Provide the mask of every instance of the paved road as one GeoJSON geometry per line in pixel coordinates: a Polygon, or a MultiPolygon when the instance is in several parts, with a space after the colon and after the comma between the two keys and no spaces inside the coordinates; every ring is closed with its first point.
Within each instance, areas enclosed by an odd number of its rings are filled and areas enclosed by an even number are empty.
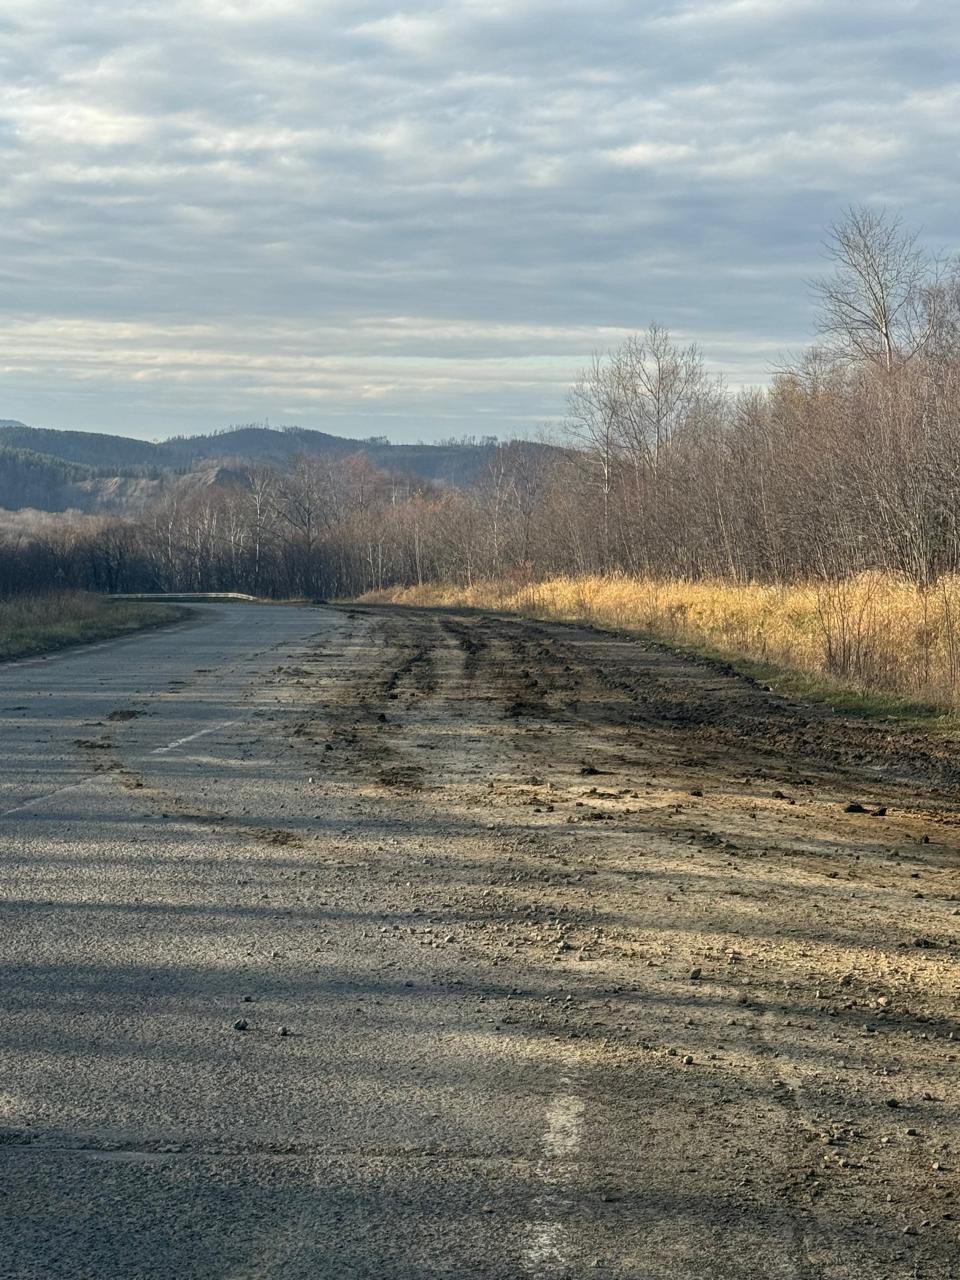
{"type": "Polygon", "coordinates": [[[578,1118],[566,1115],[558,1066],[496,1036],[481,1002],[439,963],[438,950],[396,937],[385,960],[380,929],[397,915],[357,885],[356,867],[396,837],[382,825],[371,830],[351,789],[322,791],[281,735],[303,711],[297,691],[299,663],[367,662],[368,625],[317,609],[222,606],[202,609],[199,623],[0,669],[0,781],[3,992],[0,1019],[0,1275],[25,1280],[161,1277],[508,1276],[538,1272],[523,1260],[544,1191],[537,1164],[551,1105],[560,1152],[578,1118]]]}
{"type": "Polygon", "coordinates": [[[956,1274],[960,1110],[955,1087],[958,852],[953,762],[885,728],[846,724],[780,701],[729,674],[586,629],[414,612],[211,605],[187,625],[0,669],[0,1280],[338,1280],[342,1278],[538,1280],[946,1280],[956,1274]]]}

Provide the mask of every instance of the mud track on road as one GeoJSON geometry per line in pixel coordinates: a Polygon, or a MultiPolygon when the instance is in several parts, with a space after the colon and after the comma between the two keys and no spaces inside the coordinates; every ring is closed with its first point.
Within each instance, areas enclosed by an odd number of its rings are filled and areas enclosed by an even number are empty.
{"type": "Polygon", "coordinates": [[[354,794],[366,827],[380,832],[384,857],[365,864],[368,890],[386,879],[407,903],[382,926],[435,950],[450,976],[496,974],[498,986],[476,1006],[497,1030],[559,1045],[593,1128],[568,1194],[600,1200],[621,1252],[618,1274],[641,1276],[944,1277],[954,1274],[958,1236],[958,962],[960,902],[956,763],[922,735],[850,720],[772,694],[723,667],[587,628],[428,611],[354,609],[350,616],[367,636],[343,671],[326,663],[306,691],[316,704],[292,739],[326,784],[354,794]]]}

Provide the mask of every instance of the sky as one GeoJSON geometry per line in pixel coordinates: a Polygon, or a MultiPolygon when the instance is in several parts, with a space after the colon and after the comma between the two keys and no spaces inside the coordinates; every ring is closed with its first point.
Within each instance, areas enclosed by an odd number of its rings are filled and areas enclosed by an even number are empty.
{"type": "Polygon", "coordinates": [[[960,171],[960,20],[953,0],[454,0],[397,7],[379,0],[4,0],[0,12],[0,418],[154,438],[257,420],[409,441],[473,435],[533,436],[563,418],[565,392],[580,366],[654,321],[700,347],[731,387],[758,384],[810,338],[816,321],[808,280],[820,270],[824,231],[853,203],[880,204],[900,214],[936,251],[957,251],[960,171]]]}

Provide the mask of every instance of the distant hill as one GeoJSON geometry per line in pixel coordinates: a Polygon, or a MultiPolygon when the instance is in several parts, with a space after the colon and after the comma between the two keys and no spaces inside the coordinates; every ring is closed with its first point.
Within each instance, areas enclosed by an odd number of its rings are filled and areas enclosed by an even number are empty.
{"type": "Polygon", "coordinates": [[[30,508],[49,510],[64,510],[73,505],[78,485],[91,477],[91,469],[26,449],[0,446],[0,507],[10,510],[30,508]]]}
{"type": "Polygon", "coordinates": [[[167,483],[167,476],[162,472],[122,473],[110,467],[97,468],[24,449],[13,448],[0,444],[0,509],[15,511],[30,509],[51,512],[74,510],[88,513],[142,511],[160,497],[167,483]]]}
{"type": "Polygon", "coordinates": [[[19,422],[0,420],[0,446],[27,450],[81,465],[128,468],[164,465],[159,446],[152,443],[107,434],[34,428],[19,422]]]}
{"type": "MultiPolygon", "coordinates": [[[[245,468],[262,464],[287,469],[298,455],[336,459],[364,453],[378,470],[396,476],[451,487],[471,487],[487,475],[497,447],[493,440],[432,445],[390,445],[382,436],[362,441],[299,428],[273,429],[255,423],[195,437],[176,437],[157,443],[108,434],[35,428],[16,421],[0,420],[0,509],[19,510],[104,512],[143,511],[167,492],[236,481],[245,468]]],[[[529,442],[518,447],[539,453],[551,447],[529,442]]]]}

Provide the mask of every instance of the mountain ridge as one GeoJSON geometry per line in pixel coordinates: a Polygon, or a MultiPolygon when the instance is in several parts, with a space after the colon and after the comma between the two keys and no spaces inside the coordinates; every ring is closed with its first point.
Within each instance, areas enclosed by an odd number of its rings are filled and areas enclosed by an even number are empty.
{"type": "MultiPolygon", "coordinates": [[[[363,454],[378,471],[401,478],[445,487],[466,488],[476,484],[487,474],[499,443],[493,437],[435,444],[391,444],[382,436],[359,440],[304,428],[273,428],[256,422],[189,437],[175,436],[159,443],[106,433],[33,427],[16,420],[0,420],[0,508],[15,511],[30,508],[52,512],[78,511],[123,513],[143,510],[189,478],[199,485],[218,484],[220,470],[225,478],[257,465],[288,469],[299,455],[334,461],[363,454]]],[[[516,447],[538,454],[554,447],[533,442],[514,442],[516,447]]]]}

